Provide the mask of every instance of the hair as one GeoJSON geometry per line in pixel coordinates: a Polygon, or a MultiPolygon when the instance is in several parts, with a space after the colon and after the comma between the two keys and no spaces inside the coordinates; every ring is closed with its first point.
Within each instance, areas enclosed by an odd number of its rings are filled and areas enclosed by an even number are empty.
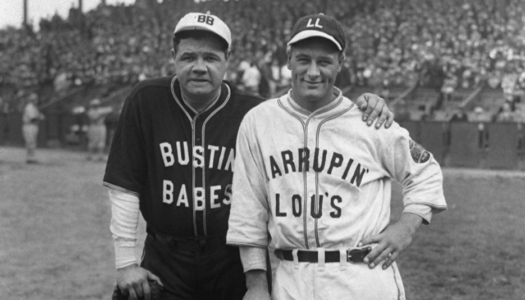
{"type": "Polygon", "coordinates": [[[212,36],[217,37],[221,44],[221,49],[224,53],[227,59],[229,54],[228,44],[224,39],[217,35],[211,32],[202,30],[193,30],[191,31],[182,31],[178,33],[173,35],[172,40],[172,44],[174,52],[177,53],[179,44],[183,39],[192,38],[198,40],[205,40],[212,36]]]}
{"type": "Polygon", "coordinates": [[[293,47],[294,47],[303,42],[307,41],[311,39],[321,39],[326,41],[330,43],[334,48],[334,52],[337,52],[341,61],[345,60],[346,56],[344,51],[340,51],[335,44],[334,44],[328,40],[320,37],[311,37],[297,42],[291,45],[287,45],[286,52],[288,56],[291,56],[293,47]]]}

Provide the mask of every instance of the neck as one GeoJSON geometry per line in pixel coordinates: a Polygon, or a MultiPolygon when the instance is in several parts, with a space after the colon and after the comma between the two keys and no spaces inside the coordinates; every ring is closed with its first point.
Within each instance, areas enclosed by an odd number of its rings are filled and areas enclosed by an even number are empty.
{"type": "Polygon", "coordinates": [[[313,112],[329,104],[336,99],[340,95],[337,89],[333,89],[322,98],[320,99],[307,99],[297,94],[297,93],[292,87],[291,96],[293,100],[301,107],[309,112],[313,112]]]}
{"type": "Polygon", "coordinates": [[[208,107],[219,97],[221,91],[221,87],[216,92],[211,94],[199,96],[191,95],[191,96],[185,93],[185,92],[182,88],[181,90],[182,100],[187,104],[199,112],[203,111],[208,107]]]}

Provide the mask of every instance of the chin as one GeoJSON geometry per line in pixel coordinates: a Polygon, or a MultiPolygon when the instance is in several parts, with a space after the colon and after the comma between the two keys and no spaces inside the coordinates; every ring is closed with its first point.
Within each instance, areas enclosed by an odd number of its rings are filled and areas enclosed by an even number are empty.
{"type": "Polygon", "coordinates": [[[188,91],[192,94],[202,96],[202,95],[206,95],[212,93],[212,89],[208,88],[193,88],[188,91]]]}
{"type": "Polygon", "coordinates": [[[318,99],[323,98],[325,93],[324,93],[321,91],[314,90],[311,90],[307,91],[303,92],[305,93],[301,93],[301,96],[306,99],[310,100],[314,100],[318,99]]]}

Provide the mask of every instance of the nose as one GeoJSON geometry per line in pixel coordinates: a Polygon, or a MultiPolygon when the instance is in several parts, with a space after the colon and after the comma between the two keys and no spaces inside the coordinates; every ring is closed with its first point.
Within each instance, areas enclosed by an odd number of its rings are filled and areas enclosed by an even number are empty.
{"type": "Polygon", "coordinates": [[[314,79],[321,75],[318,67],[316,63],[314,62],[312,62],[308,68],[307,72],[307,76],[312,79],[314,79]]]}
{"type": "Polygon", "coordinates": [[[195,63],[192,70],[193,70],[193,72],[201,73],[205,73],[207,69],[204,60],[201,58],[199,58],[195,60],[195,63]]]}

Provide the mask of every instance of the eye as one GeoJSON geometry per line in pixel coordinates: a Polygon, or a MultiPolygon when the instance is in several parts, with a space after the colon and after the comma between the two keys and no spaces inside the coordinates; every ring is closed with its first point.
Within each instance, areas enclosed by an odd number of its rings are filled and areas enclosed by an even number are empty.
{"type": "Polygon", "coordinates": [[[211,62],[219,61],[217,60],[219,59],[215,56],[209,56],[205,57],[205,60],[211,62]]]}

